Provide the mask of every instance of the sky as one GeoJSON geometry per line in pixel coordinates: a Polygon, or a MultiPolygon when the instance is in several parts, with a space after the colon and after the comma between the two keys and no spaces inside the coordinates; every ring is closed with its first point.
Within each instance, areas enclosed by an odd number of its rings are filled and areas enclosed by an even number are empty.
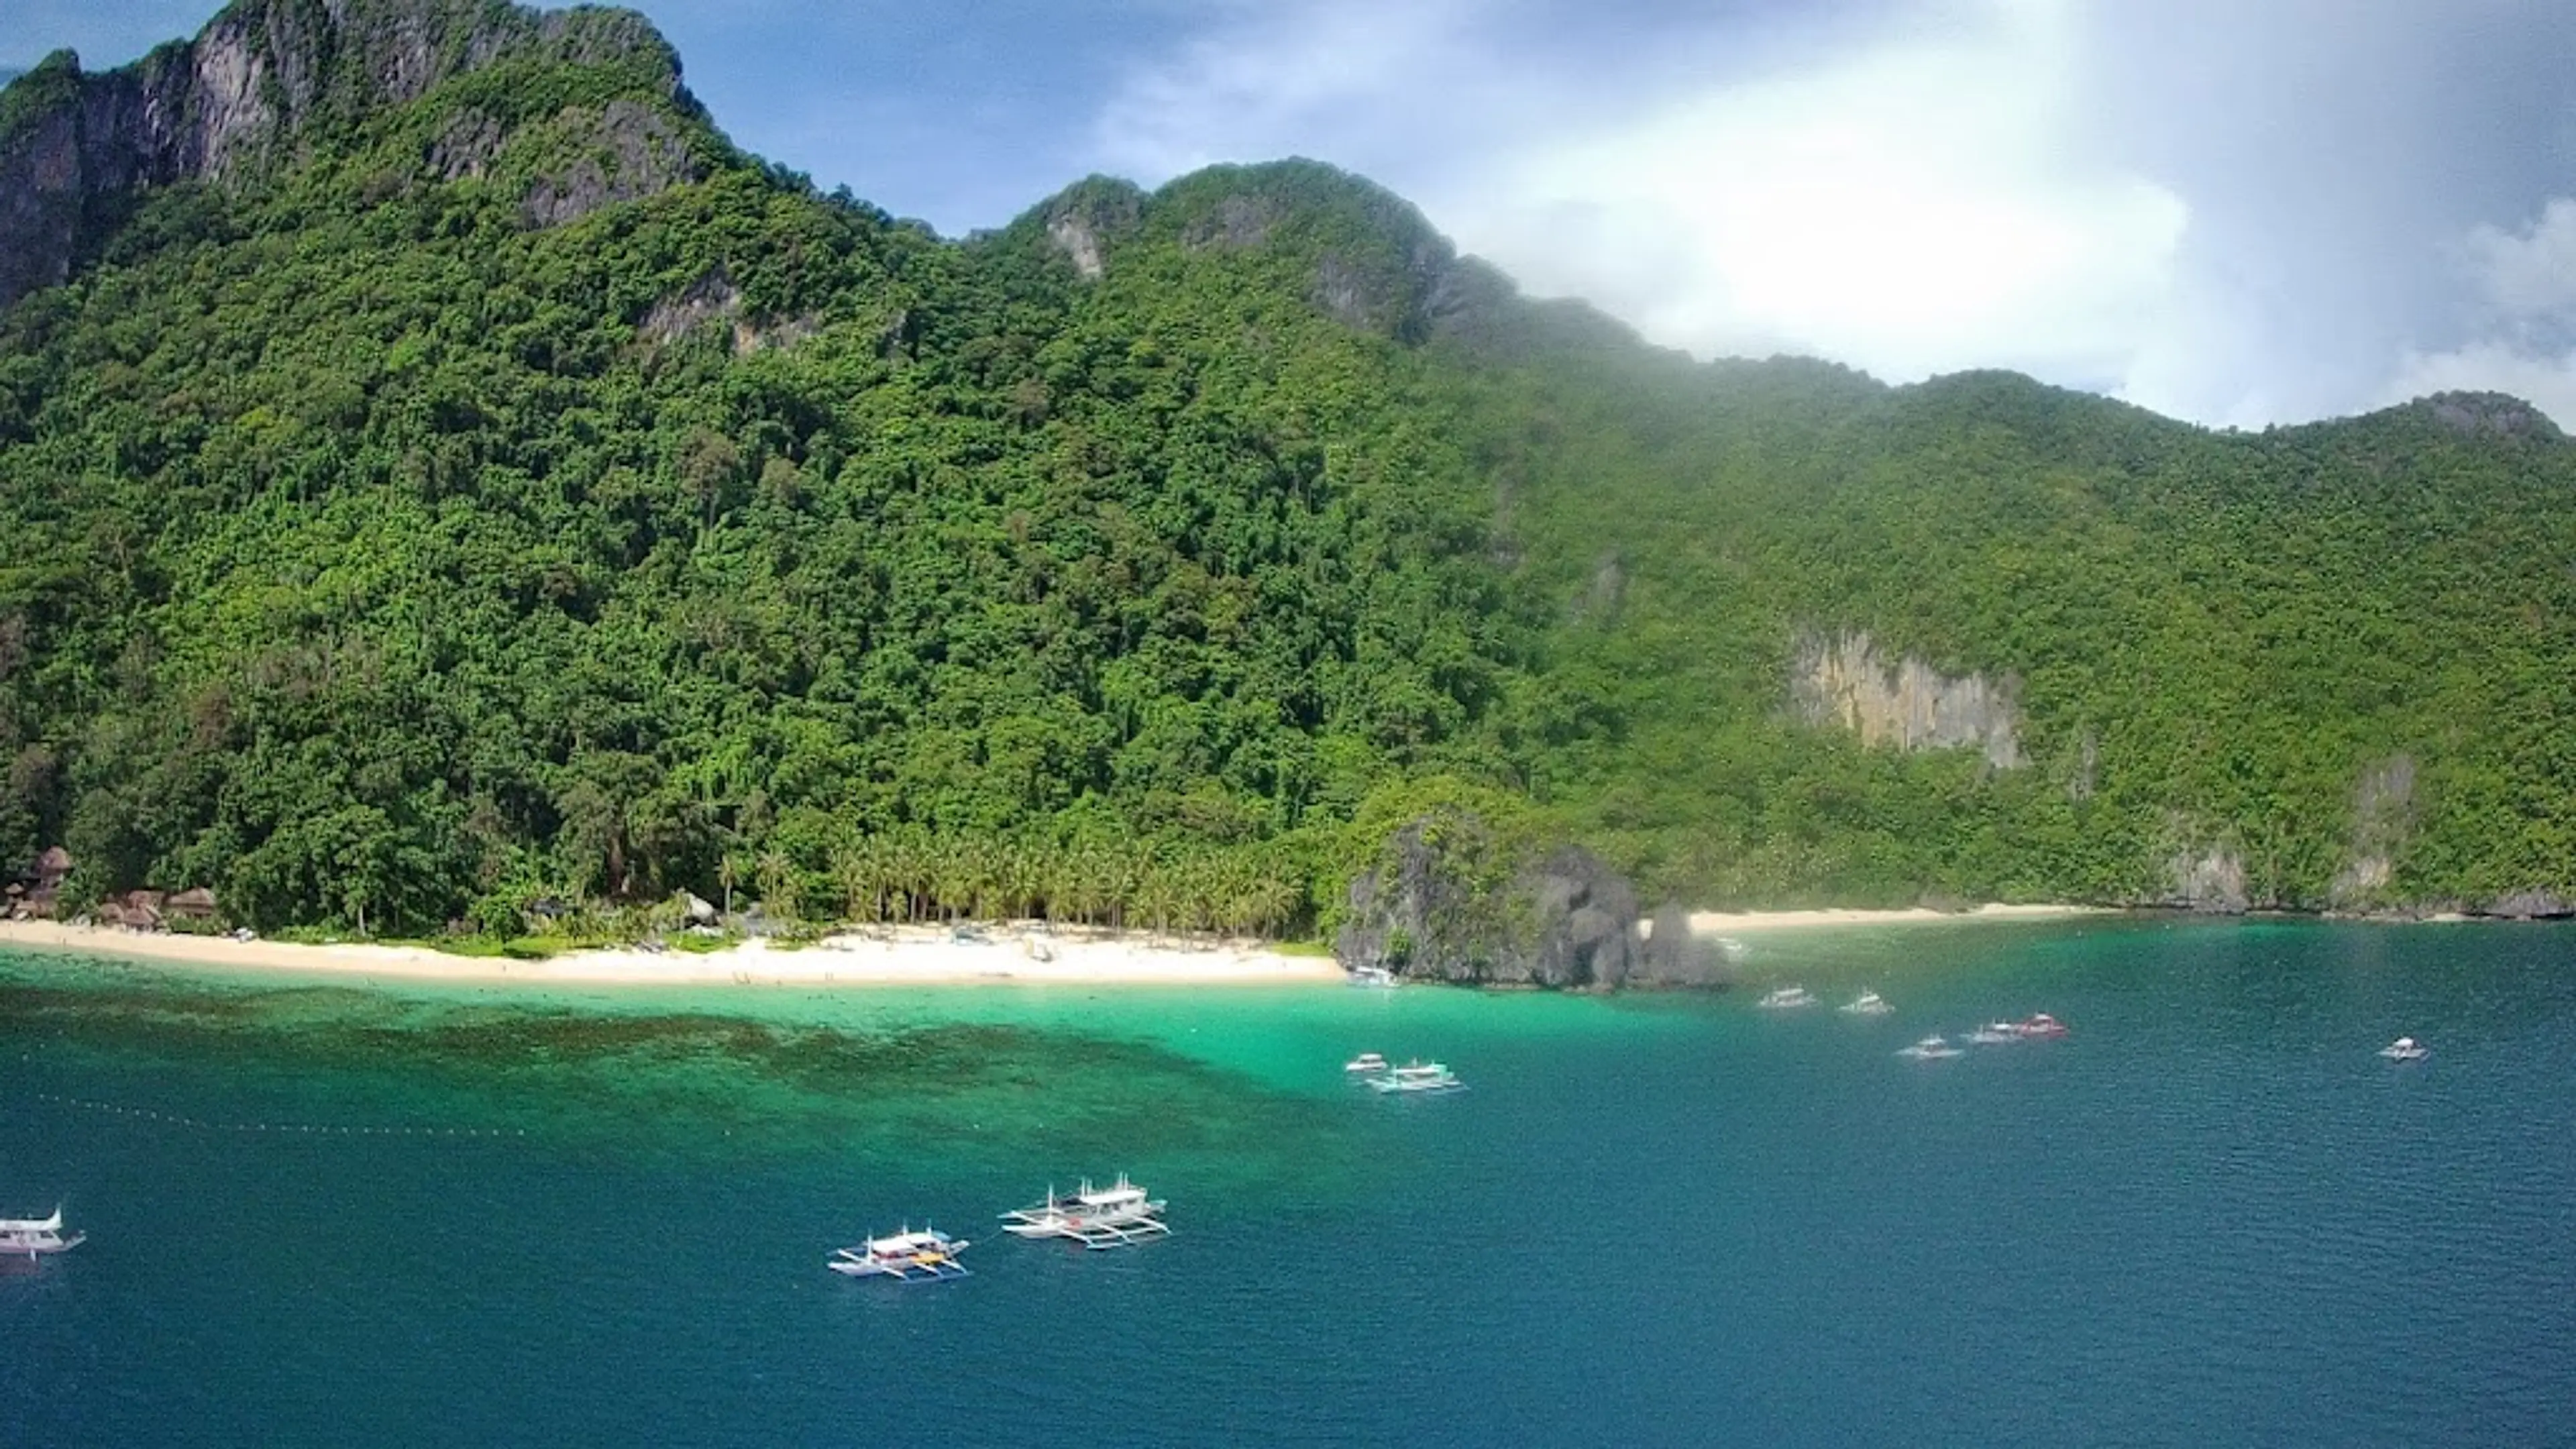
{"type": "MultiPolygon", "coordinates": [[[[2250,427],[2358,412],[2444,388],[2512,391],[2576,431],[2576,85],[2576,4],[2566,0],[848,0],[642,0],[720,125],[744,147],[952,235],[1001,224],[1083,175],[1106,172],[1153,185],[1207,163],[1308,155],[1371,177],[1410,198],[1465,251],[1491,259],[1535,295],[1583,297],[1660,343],[1705,355],[1820,354],[1897,383],[1962,369],[2001,366],[2213,425],[2250,427]]],[[[101,68],[203,25],[212,0],[0,0],[0,71],[67,44],[101,68]]]]}

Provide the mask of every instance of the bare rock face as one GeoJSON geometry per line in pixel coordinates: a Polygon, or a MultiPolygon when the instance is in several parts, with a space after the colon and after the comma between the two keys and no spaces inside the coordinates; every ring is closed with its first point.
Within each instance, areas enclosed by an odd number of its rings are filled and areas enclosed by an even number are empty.
{"type": "Polygon", "coordinates": [[[2546,415],[2524,400],[2504,394],[2451,392],[2426,397],[2415,404],[2440,425],[2471,436],[2486,435],[2563,442],[2566,436],[2546,415]]]}
{"type": "Polygon", "coordinates": [[[2161,904],[2208,914],[2243,915],[2250,903],[2242,860],[2235,852],[2218,846],[2203,850],[2179,850],[2166,861],[2167,894],[2161,904]]]}
{"type": "Polygon", "coordinates": [[[1225,250],[1247,250],[1265,243],[1279,219],[1279,207],[1267,196],[1238,194],[1224,197],[1211,212],[1183,230],[1183,245],[1195,248],[1213,247],[1225,250]]]}
{"type": "Polygon", "coordinates": [[[2492,902],[2483,912],[2487,915],[2515,920],[2561,919],[2576,915],[2576,903],[2554,891],[2543,889],[2530,889],[2511,893],[2492,902]]]}
{"type": "Polygon", "coordinates": [[[696,177],[685,135],[668,118],[631,100],[613,100],[599,114],[572,116],[583,137],[568,165],[534,182],[522,208],[529,224],[541,228],[567,224],[610,204],[651,195],[696,177]]]}
{"type": "Polygon", "coordinates": [[[2394,860],[2413,833],[2416,765],[2412,757],[2400,754],[2363,770],[2354,791],[2354,821],[2347,862],[2328,887],[2328,907],[2338,910],[2368,909],[2382,905],[2394,878],[2394,860]]]}
{"type": "Polygon", "coordinates": [[[1146,200],[1133,184],[1096,175],[1066,190],[1047,204],[1042,217],[1048,245],[1069,259],[1082,281],[1096,281],[1105,275],[1108,259],[1117,240],[1136,229],[1146,200]]]}
{"type": "Polygon", "coordinates": [[[500,120],[470,106],[457,112],[424,158],[431,173],[444,182],[479,176],[499,153],[509,134],[500,120]]]}
{"type": "Polygon", "coordinates": [[[1712,944],[1694,940],[1685,914],[1672,907],[1648,929],[1641,921],[1635,892],[1626,879],[1581,847],[1564,846],[1514,868],[1473,821],[1409,825],[1393,838],[1382,864],[1349,885],[1349,913],[1335,940],[1336,955],[1348,966],[1382,967],[1408,978],[1492,986],[1603,990],[1723,985],[1728,978],[1724,956],[1712,944]]]}
{"type": "Polygon", "coordinates": [[[1886,744],[1905,751],[1975,746],[1996,769],[2014,769],[2023,763],[2018,741],[2017,682],[2010,677],[1994,682],[1977,673],[1947,676],[1911,655],[1889,660],[1879,654],[1867,632],[1829,638],[1811,633],[1799,639],[1792,670],[1791,695],[1796,712],[1810,724],[1848,728],[1869,745],[1886,744]]]}
{"type": "MultiPolygon", "coordinates": [[[[630,12],[585,8],[547,13],[476,0],[236,0],[189,43],[164,46],[131,66],[87,75],[66,51],[11,83],[0,129],[0,305],[66,279],[106,201],[130,192],[192,181],[230,184],[292,164],[313,127],[349,121],[417,100],[447,80],[511,58],[590,66],[618,62],[684,114],[696,111],[679,82],[678,58],[646,21],[630,12]]],[[[612,102],[598,118],[596,140],[613,162],[574,167],[529,203],[532,214],[559,219],[670,184],[688,174],[670,118],[634,101],[612,102]]],[[[461,111],[423,159],[441,180],[480,174],[508,139],[497,119],[461,111]]]]}

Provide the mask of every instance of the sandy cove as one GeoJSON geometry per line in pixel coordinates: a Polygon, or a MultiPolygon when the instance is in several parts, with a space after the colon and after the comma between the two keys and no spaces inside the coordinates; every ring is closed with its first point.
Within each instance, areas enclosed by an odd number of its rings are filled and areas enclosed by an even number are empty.
{"type": "MultiPolygon", "coordinates": [[[[235,971],[482,983],[668,986],[716,984],[867,987],[946,984],[1287,984],[1343,981],[1344,970],[1330,958],[1286,954],[1256,940],[1192,940],[1020,923],[984,928],[963,939],[948,930],[928,927],[886,927],[840,932],[796,949],[779,949],[755,939],[710,952],[629,948],[582,950],[540,960],[458,955],[423,947],[356,943],[312,944],[133,931],[39,921],[0,921],[0,947],[52,950],[235,971]]],[[[1970,922],[2038,921],[2104,913],[2096,907],[1995,904],[1968,911],[1837,909],[1693,913],[1693,935],[1705,938],[1783,931],[1970,922]]]]}
{"type": "Polygon", "coordinates": [[[1958,923],[2042,921],[2118,913],[2115,907],[2046,904],[2014,905],[1991,903],[1963,911],[1943,911],[1925,907],[1898,909],[1824,909],[1736,912],[1693,912],[1688,919],[1694,937],[1706,937],[1788,930],[1958,923]]]}
{"type": "Polygon", "coordinates": [[[464,956],[422,947],[356,943],[312,944],[140,932],[42,922],[0,922],[0,947],[71,952],[227,970],[489,983],[668,986],[697,985],[884,986],[951,983],[1082,984],[1276,984],[1342,981],[1345,973],[1329,958],[1287,955],[1253,940],[1206,941],[1019,926],[987,928],[966,939],[929,927],[897,927],[839,933],[791,950],[752,940],[709,952],[631,948],[582,950],[543,959],[464,956]]]}

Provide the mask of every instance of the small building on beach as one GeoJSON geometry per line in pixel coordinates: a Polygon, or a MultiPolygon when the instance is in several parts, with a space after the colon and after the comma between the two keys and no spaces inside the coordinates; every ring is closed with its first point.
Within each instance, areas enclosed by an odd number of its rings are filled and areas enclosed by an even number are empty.
{"type": "Polygon", "coordinates": [[[20,871],[9,892],[10,901],[8,912],[12,919],[50,919],[55,915],[61,887],[73,868],[73,858],[61,845],[55,845],[44,851],[20,871]]]}

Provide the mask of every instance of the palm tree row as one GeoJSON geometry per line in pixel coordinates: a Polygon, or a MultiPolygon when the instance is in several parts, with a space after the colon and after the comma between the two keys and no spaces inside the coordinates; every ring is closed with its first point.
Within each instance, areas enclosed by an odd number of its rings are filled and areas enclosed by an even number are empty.
{"type": "MultiPolygon", "coordinates": [[[[1130,929],[1277,935],[1309,914],[1303,877],[1274,849],[1207,850],[1160,847],[1144,842],[1038,841],[905,830],[857,837],[834,852],[831,870],[846,918],[862,923],[1026,919],[1130,929]]],[[[763,888],[776,881],[791,897],[796,887],[777,862],[764,861],[763,888]]]]}

